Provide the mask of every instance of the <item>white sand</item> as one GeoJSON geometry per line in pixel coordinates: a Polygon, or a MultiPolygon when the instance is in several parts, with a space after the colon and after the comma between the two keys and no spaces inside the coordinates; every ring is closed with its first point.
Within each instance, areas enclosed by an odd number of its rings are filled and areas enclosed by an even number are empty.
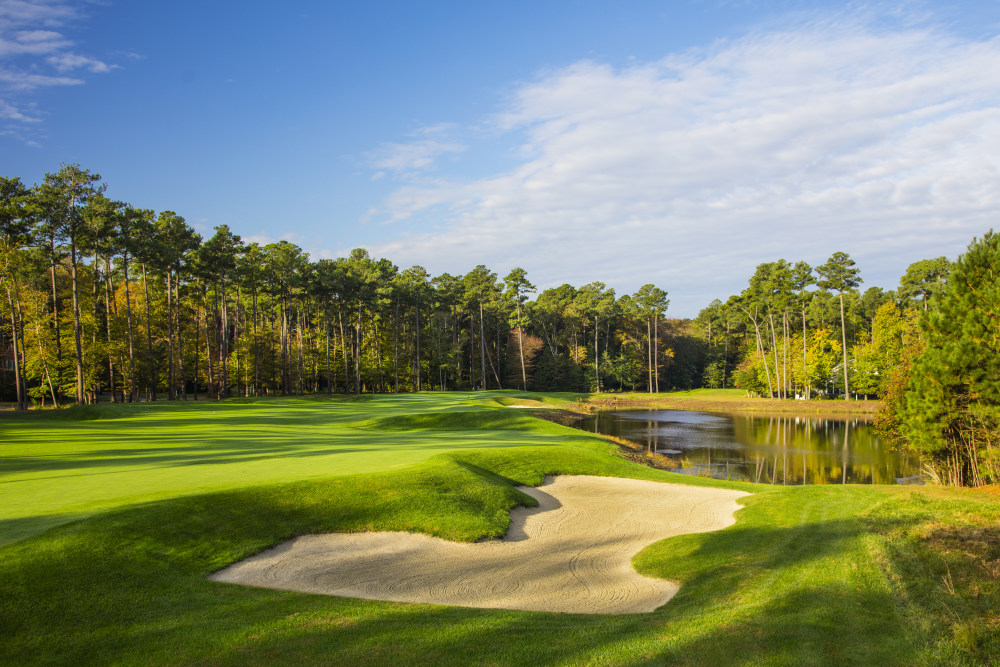
{"type": "Polygon", "coordinates": [[[539,488],[519,487],[539,501],[538,508],[517,508],[511,512],[511,526],[504,539],[472,544],[451,542],[419,534],[389,532],[315,535],[299,537],[212,574],[211,580],[261,587],[358,598],[475,607],[575,613],[611,614],[649,612],[665,604],[679,589],[673,582],[639,576],[630,565],[631,557],[648,544],[676,535],[717,530],[733,524],[742,492],[636,480],[586,476],[559,476],[539,488]]]}

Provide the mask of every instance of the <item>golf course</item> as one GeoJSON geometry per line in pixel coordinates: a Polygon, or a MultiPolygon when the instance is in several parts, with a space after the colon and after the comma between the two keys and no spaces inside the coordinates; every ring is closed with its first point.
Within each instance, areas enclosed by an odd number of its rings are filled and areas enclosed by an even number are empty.
{"type": "Polygon", "coordinates": [[[997,664],[1000,646],[1000,505],[996,488],[954,489],[937,486],[823,485],[789,486],[715,480],[653,469],[623,458],[618,444],[538,417],[537,412],[572,407],[581,395],[490,391],[87,405],[60,410],[0,414],[0,662],[7,664],[269,664],[446,665],[997,664]],[[646,612],[529,611],[492,604],[439,603],[279,590],[213,580],[219,571],[297,539],[348,533],[357,545],[365,534],[408,533],[439,548],[480,547],[534,540],[531,522],[561,509],[577,540],[606,535],[588,522],[605,504],[611,514],[640,519],[693,514],[690,508],[718,495],[736,510],[687,534],[652,538],[628,561],[642,579],[670,582],[669,601],[646,612]],[[606,479],[572,493],[575,476],[606,479]],[[666,500],[647,503],[643,494],[662,485],[666,500]],[[670,509],[670,493],[695,503],[670,509]]]}

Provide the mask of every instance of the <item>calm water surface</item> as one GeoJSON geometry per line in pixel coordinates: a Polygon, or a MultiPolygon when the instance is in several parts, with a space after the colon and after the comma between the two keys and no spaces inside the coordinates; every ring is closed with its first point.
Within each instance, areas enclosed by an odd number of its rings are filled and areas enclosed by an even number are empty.
{"type": "Polygon", "coordinates": [[[859,421],[779,416],[770,417],[734,416],[675,410],[641,410],[597,413],[580,421],[576,426],[589,431],[624,438],[667,456],[679,464],[679,472],[690,474],[777,484],[816,484],[849,483],[887,484],[919,481],[919,460],[888,450],[880,441],[869,424],[859,421]]]}

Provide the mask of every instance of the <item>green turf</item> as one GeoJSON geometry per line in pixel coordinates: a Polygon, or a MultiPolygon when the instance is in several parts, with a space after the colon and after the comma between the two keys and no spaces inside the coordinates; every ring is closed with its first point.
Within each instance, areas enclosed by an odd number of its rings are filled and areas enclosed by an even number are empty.
{"type": "MultiPolygon", "coordinates": [[[[399,455],[420,452],[406,468],[343,475],[345,464],[299,481],[278,483],[262,474],[206,494],[185,487],[138,503],[119,495],[102,500],[116,507],[0,547],[0,661],[7,663],[115,664],[619,664],[624,665],[669,664],[995,664],[999,651],[1000,508],[994,498],[970,492],[890,487],[767,487],[728,485],[754,490],[731,529],[670,539],[648,547],[634,561],[642,573],[679,580],[683,588],[673,601],[653,614],[590,616],[470,609],[356,600],[245,588],[205,580],[207,573],[298,534],[337,530],[409,530],[465,541],[502,535],[514,504],[532,502],[513,486],[538,483],[548,473],[587,473],[719,485],[640,467],[615,457],[611,445],[590,436],[529,418],[529,410],[489,409],[481,403],[503,396],[425,395],[365,400],[276,401],[152,407],[133,416],[121,410],[115,419],[76,419],[105,415],[101,410],[17,422],[15,431],[38,429],[69,439],[102,422],[108,432],[154,426],[167,439],[167,421],[235,449],[241,437],[225,435],[226,428],[263,429],[277,419],[290,459],[298,449],[322,449],[320,432],[327,430],[325,447],[352,450],[309,457],[309,461],[364,461],[359,443],[372,439],[382,442],[383,469],[399,464],[390,442],[407,443],[399,455]]],[[[205,481],[198,468],[242,471],[250,462],[202,460],[197,449],[185,451],[181,481],[205,481]]],[[[121,436],[114,465],[140,485],[143,475],[128,468],[129,441],[137,459],[148,455],[149,443],[121,436]]],[[[92,485],[68,463],[49,483],[69,494],[76,484],[92,485]]],[[[270,465],[291,476],[298,463],[269,451],[270,465]]],[[[89,450],[77,446],[75,459],[86,471],[89,450]]]]}
{"type": "Polygon", "coordinates": [[[672,398],[709,398],[713,399],[728,398],[744,398],[748,395],[744,389],[716,389],[700,388],[692,390],[670,392],[662,395],[672,398]]]}
{"type": "Polygon", "coordinates": [[[92,512],[144,501],[249,485],[372,472],[409,466],[436,455],[464,448],[498,448],[527,445],[552,446],[561,441],[551,428],[519,412],[504,411],[510,423],[485,435],[474,421],[459,429],[429,437],[419,429],[409,429],[405,417],[416,412],[423,419],[457,415],[460,422],[468,411],[492,416],[502,400],[515,400],[511,395],[449,393],[441,394],[424,393],[395,396],[367,396],[349,399],[239,399],[216,403],[155,403],[84,406],[59,412],[39,412],[0,418],[0,545],[92,512]],[[403,419],[400,428],[379,428],[395,419],[403,419]]]}

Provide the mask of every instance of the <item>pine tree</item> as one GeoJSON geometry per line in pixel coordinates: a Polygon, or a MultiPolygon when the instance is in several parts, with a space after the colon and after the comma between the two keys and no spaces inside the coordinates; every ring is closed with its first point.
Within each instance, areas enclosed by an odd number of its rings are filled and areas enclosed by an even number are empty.
{"type": "Polygon", "coordinates": [[[1000,381],[1000,279],[1000,238],[991,231],[981,239],[975,239],[953,268],[946,287],[937,300],[937,308],[928,309],[920,322],[927,348],[914,362],[901,407],[900,429],[907,441],[925,457],[928,469],[941,481],[956,485],[977,485],[1000,481],[1000,381]]]}
{"type": "Polygon", "coordinates": [[[844,387],[845,391],[844,400],[850,400],[848,350],[846,336],[846,326],[844,310],[844,292],[857,287],[862,282],[859,276],[859,270],[855,267],[855,263],[846,253],[837,251],[833,254],[826,264],[816,267],[816,272],[822,277],[818,284],[821,289],[837,291],[839,295],[842,338],[844,387]]]}

